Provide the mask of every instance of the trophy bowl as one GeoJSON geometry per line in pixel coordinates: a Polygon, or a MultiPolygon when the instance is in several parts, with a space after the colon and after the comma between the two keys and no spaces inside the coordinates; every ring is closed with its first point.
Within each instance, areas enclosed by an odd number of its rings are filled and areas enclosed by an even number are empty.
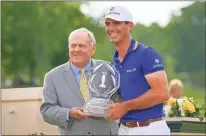
{"type": "Polygon", "coordinates": [[[109,63],[105,62],[103,62],[99,64],[91,69],[89,73],[89,78],[88,82],[89,88],[92,93],[91,92],[92,96],[85,104],[83,110],[84,113],[90,116],[101,117],[105,117],[105,116],[108,112],[107,107],[115,102],[113,101],[115,100],[110,99],[113,94],[118,90],[120,83],[120,75],[118,71],[109,63]]]}

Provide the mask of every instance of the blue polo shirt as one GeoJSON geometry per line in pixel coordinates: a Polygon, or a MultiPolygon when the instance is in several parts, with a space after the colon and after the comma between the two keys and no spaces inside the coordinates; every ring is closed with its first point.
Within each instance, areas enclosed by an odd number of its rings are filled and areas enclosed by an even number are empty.
{"type": "MultiPolygon", "coordinates": [[[[131,39],[131,43],[126,55],[123,61],[121,62],[118,58],[118,52],[116,51],[113,57],[112,63],[119,72],[120,74],[120,87],[119,89],[122,100],[123,101],[131,100],[140,96],[146,92],[150,89],[150,87],[146,80],[145,75],[152,73],[157,71],[164,70],[164,67],[161,56],[152,48],[141,43],[136,42],[134,39],[131,39]]],[[[141,110],[134,110],[130,111],[123,116],[120,121],[121,123],[124,122],[135,122],[142,121],[153,118],[161,116],[165,116],[164,112],[163,111],[163,104],[159,104],[153,107],[141,110]]]]}

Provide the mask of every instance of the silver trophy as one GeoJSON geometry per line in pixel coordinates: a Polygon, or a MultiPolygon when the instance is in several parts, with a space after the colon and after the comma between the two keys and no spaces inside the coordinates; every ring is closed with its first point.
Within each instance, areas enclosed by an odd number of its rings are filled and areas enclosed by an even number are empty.
{"type": "Polygon", "coordinates": [[[92,97],[85,103],[83,110],[84,113],[90,116],[100,117],[104,117],[108,112],[109,111],[105,108],[114,103],[114,100],[111,99],[111,95],[112,97],[116,92],[118,89],[120,85],[120,74],[111,64],[104,62],[100,64],[91,69],[89,73],[89,77],[88,84],[90,89],[92,93],[92,97]]]}

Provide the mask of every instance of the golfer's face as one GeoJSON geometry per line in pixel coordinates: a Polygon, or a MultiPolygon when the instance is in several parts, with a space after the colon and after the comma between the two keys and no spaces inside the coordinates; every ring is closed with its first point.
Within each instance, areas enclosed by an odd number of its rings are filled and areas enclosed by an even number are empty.
{"type": "Polygon", "coordinates": [[[126,23],[125,25],[125,22],[116,21],[112,19],[109,19],[109,18],[105,20],[105,22],[106,32],[111,42],[112,41],[113,43],[117,43],[123,40],[126,35],[127,37],[130,33],[130,31],[127,25],[126,23]]]}

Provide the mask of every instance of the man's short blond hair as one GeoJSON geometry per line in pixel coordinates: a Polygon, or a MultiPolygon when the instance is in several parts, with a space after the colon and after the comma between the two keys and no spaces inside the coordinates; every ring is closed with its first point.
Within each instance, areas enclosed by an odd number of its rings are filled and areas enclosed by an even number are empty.
{"type": "Polygon", "coordinates": [[[174,79],[170,81],[169,86],[171,88],[176,85],[182,88],[183,88],[183,84],[181,80],[177,79],[174,79]]]}

